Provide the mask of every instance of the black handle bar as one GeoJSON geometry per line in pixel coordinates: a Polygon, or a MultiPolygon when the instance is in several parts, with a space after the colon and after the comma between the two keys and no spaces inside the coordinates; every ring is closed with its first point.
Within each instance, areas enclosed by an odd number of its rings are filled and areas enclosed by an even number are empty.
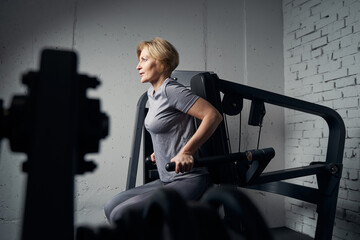
{"type": "MultiPolygon", "coordinates": [[[[248,160],[250,165],[251,164],[253,160],[270,159],[274,157],[275,155],[275,150],[272,148],[263,148],[265,149],[250,150],[243,152],[234,153],[223,155],[194,159],[194,168],[199,167],[209,166],[209,165],[225,163],[230,162],[235,162],[244,160],[248,160]]],[[[175,171],[176,162],[171,162],[167,163],[165,167],[167,171],[175,171]]]]}

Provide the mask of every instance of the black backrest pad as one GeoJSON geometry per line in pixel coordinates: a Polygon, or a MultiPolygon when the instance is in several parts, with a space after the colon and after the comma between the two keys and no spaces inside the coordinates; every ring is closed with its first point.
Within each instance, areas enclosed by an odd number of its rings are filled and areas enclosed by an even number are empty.
{"type": "MultiPolygon", "coordinates": [[[[218,78],[216,74],[211,74],[206,72],[195,75],[192,79],[190,84],[192,92],[208,101],[210,103],[222,114],[223,114],[221,103],[220,91],[219,91],[217,86],[218,82],[218,78]]],[[[222,121],[214,133],[203,146],[199,150],[200,157],[207,157],[212,156],[229,154],[229,147],[227,141],[225,126],[224,121],[222,121]]],[[[216,166],[209,166],[208,168],[213,181],[216,184],[236,184],[236,169],[234,163],[227,163],[223,164],[220,164],[216,166]]],[[[197,127],[202,121],[198,120],[197,119],[196,123],[197,127]]]]}

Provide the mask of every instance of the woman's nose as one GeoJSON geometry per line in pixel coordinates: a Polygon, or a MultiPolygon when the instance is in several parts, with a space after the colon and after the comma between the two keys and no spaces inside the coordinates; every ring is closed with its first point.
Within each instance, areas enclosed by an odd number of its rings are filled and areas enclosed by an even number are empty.
{"type": "Polygon", "coordinates": [[[137,70],[140,70],[141,68],[140,63],[138,63],[138,65],[136,67],[137,70]]]}

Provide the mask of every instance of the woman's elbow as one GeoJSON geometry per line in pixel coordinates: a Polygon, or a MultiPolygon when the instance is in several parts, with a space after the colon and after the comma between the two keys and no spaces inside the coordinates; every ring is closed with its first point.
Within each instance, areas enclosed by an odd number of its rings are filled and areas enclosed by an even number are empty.
{"type": "Polygon", "coordinates": [[[215,112],[215,118],[214,116],[216,124],[217,125],[218,125],[223,121],[223,117],[216,109],[215,112]]]}

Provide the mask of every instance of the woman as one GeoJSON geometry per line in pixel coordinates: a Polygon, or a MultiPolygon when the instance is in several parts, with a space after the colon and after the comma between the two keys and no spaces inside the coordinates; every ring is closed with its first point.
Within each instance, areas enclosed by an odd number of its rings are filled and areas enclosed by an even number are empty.
{"type": "Polygon", "coordinates": [[[150,83],[152,87],[148,89],[149,110],[145,120],[145,126],[151,135],[154,151],[151,155],[151,160],[156,163],[160,179],[149,183],[123,192],[117,195],[105,205],[105,213],[108,220],[112,223],[120,218],[124,209],[129,206],[140,207],[147,198],[157,189],[161,187],[172,188],[182,195],[185,200],[198,200],[211,184],[210,178],[206,168],[193,168],[194,158],[198,149],[213,133],[222,119],[221,114],[210,104],[205,100],[195,95],[188,89],[170,77],[173,70],[178,66],[179,60],[178,52],[172,44],[161,38],[155,38],[150,41],[143,41],[137,47],[137,55],[139,62],[136,68],[139,72],[142,83],[150,83]],[[175,172],[166,172],[165,165],[170,161],[176,163],[175,172]],[[193,117],[202,120],[200,126],[195,130],[193,117]]]}

